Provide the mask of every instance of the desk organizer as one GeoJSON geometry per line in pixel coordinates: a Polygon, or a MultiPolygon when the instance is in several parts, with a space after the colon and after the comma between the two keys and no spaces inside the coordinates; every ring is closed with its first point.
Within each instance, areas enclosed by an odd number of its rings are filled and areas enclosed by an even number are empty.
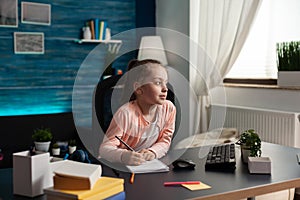
{"type": "Polygon", "coordinates": [[[250,173],[253,174],[271,174],[271,161],[269,157],[248,157],[248,168],[250,173]]]}
{"type": "Polygon", "coordinates": [[[16,194],[30,197],[34,197],[43,194],[43,188],[49,187],[53,185],[52,175],[51,173],[49,160],[50,160],[50,153],[43,153],[34,155],[30,155],[30,151],[22,151],[24,152],[13,153],[13,190],[14,194],[16,194]]]}

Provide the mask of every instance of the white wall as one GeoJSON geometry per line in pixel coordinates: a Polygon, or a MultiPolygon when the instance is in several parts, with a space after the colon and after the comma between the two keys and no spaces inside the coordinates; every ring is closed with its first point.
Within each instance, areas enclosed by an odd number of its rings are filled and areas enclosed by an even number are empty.
{"type": "MultiPolygon", "coordinates": [[[[252,107],[278,110],[283,111],[300,112],[300,90],[273,89],[259,88],[251,88],[229,87],[225,87],[226,100],[228,105],[232,105],[252,107]]],[[[218,87],[210,91],[214,103],[221,103],[220,100],[222,98],[219,94],[223,87],[218,87]]]]}
{"type": "MultiPolygon", "coordinates": [[[[160,28],[164,28],[170,30],[170,31],[156,33],[162,36],[162,38],[165,48],[169,50],[167,53],[168,65],[175,69],[175,70],[181,74],[186,81],[188,83],[189,77],[189,60],[188,62],[189,54],[189,0],[156,0],[156,26],[160,28]]],[[[177,110],[178,115],[181,119],[180,123],[178,130],[178,134],[174,140],[173,138],[172,144],[175,144],[183,138],[185,138],[188,133],[189,135],[189,121],[190,123],[189,116],[189,102],[185,100],[189,98],[189,91],[188,84],[183,84],[178,87],[174,88],[177,92],[178,101],[180,105],[180,110],[177,110]]],[[[176,80],[177,84],[181,80],[176,80]]],[[[169,76],[170,80],[173,78],[169,76]]]]}
{"type": "Polygon", "coordinates": [[[188,62],[180,57],[181,56],[189,58],[189,41],[187,40],[189,35],[189,0],[156,0],[156,27],[166,28],[174,31],[179,32],[188,37],[186,38],[182,37],[182,40],[178,41],[178,34],[174,34],[174,38],[170,37],[170,35],[163,37],[164,46],[168,49],[173,49],[177,52],[181,54],[180,56],[169,53],[166,54],[168,59],[169,65],[173,67],[178,71],[185,77],[188,79],[189,75],[189,66],[188,62]]]}

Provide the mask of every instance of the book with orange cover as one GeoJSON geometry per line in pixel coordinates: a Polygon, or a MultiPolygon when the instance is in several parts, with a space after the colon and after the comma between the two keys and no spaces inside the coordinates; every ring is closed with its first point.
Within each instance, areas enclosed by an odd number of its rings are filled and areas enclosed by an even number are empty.
{"type": "Polygon", "coordinates": [[[94,24],[94,20],[90,20],[89,23],[90,28],[91,32],[91,39],[95,39],[95,35],[94,24]]]}
{"type": "Polygon", "coordinates": [[[110,197],[123,191],[124,191],[124,179],[119,178],[105,177],[100,177],[94,186],[91,190],[63,190],[55,189],[52,187],[44,189],[44,193],[47,195],[47,199],[49,200],[53,199],[58,200],[69,200],[73,199],[84,200],[95,200],[104,199],[110,197]]]}
{"type": "Polygon", "coordinates": [[[101,177],[102,170],[101,169],[101,165],[92,164],[73,161],[69,160],[65,160],[63,164],[61,166],[54,170],[53,183],[53,187],[56,189],[73,190],[77,190],[92,189],[97,180],[101,177]]]}

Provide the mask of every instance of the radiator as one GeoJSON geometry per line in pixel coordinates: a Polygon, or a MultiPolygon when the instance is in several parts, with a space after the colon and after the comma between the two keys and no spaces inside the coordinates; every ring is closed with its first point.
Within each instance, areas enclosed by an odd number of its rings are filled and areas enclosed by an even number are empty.
{"type": "MultiPolygon", "coordinates": [[[[226,110],[224,125],[223,127],[232,127],[237,128],[240,134],[243,130],[251,129],[256,130],[259,134],[262,141],[264,141],[283,145],[295,147],[300,147],[300,113],[286,112],[253,108],[246,107],[228,106],[224,109],[224,105],[212,105],[212,115],[215,117],[211,120],[218,120],[218,116],[222,117],[223,115],[219,113],[226,110]]],[[[212,125],[214,124],[212,121],[212,125]]]]}

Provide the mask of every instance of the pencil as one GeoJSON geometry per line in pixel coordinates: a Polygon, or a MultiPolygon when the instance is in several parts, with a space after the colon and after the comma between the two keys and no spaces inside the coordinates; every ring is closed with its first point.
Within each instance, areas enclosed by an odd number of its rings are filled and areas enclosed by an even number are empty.
{"type": "Polygon", "coordinates": [[[133,151],[135,150],[131,147],[121,139],[117,136],[115,136],[117,139],[129,149],[132,151],[133,151]]]}
{"type": "MultiPolygon", "coordinates": [[[[135,150],[131,147],[121,139],[117,136],[115,136],[120,142],[126,146],[129,150],[133,151],[135,150]]],[[[134,178],[135,174],[133,173],[132,172],[130,179],[130,183],[133,184],[134,182],[134,178]]]]}

